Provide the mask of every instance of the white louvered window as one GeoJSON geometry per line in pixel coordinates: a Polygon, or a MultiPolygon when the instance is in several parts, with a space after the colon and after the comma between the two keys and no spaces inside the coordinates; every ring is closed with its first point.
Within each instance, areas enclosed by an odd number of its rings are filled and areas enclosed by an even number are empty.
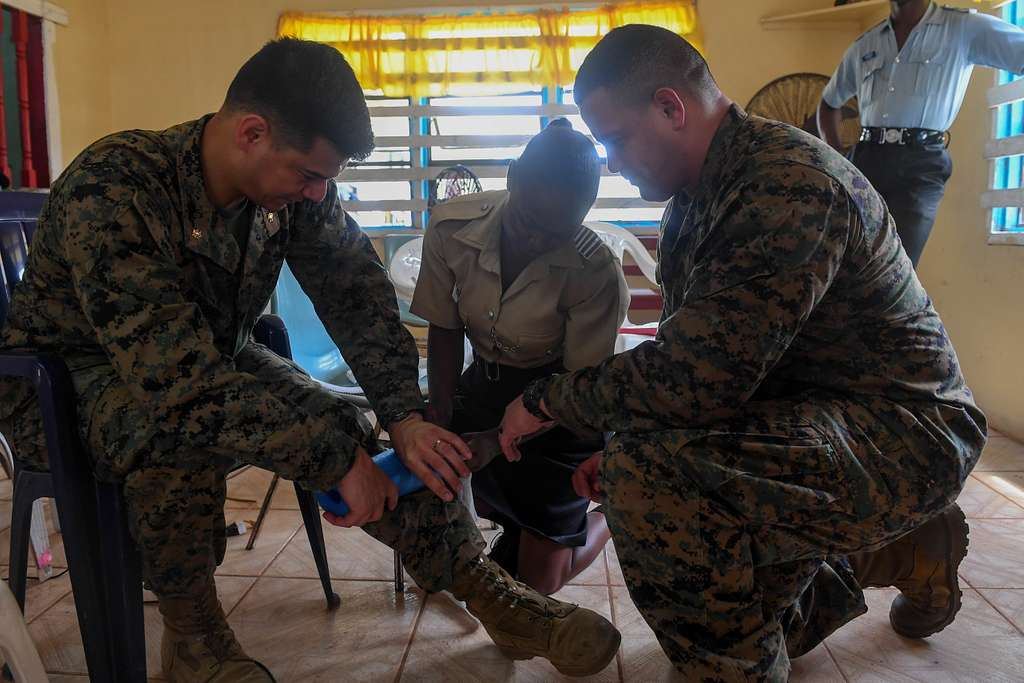
{"type": "MultiPolygon", "coordinates": [[[[576,129],[589,134],[568,91],[557,88],[546,88],[540,91],[475,97],[441,97],[417,100],[367,96],[378,149],[366,160],[350,167],[339,179],[343,203],[365,230],[423,229],[431,181],[442,169],[458,164],[469,167],[479,179],[484,190],[504,189],[508,162],[519,156],[528,140],[554,117],[566,116],[576,129]]],[[[604,168],[598,199],[587,220],[609,221],[650,233],[657,227],[664,205],[643,201],[635,188],[618,175],[610,175],[604,168]]]]}
{"type": "MultiPolygon", "coordinates": [[[[982,206],[989,211],[989,243],[1024,245],[1024,78],[1001,70],[997,76],[997,84],[988,91],[988,104],[993,110],[992,136],[986,147],[986,156],[991,162],[989,189],[982,197],[982,206]]],[[[1012,0],[1003,7],[1003,19],[1019,26],[1024,26],[1024,0],[1012,0]]]]}

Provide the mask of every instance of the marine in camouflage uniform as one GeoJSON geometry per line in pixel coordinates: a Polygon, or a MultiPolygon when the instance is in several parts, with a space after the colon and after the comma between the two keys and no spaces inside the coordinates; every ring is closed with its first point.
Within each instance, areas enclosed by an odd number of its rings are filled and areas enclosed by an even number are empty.
{"type": "MultiPolygon", "coordinates": [[[[726,101],[726,111],[711,141],[696,187],[676,193],[663,217],[658,256],[664,307],[656,339],[594,366],[531,385],[523,397],[526,411],[546,414],[568,429],[615,432],[601,461],[600,480],[608,520],[630,594],[676,668],[690,681],[787,680],[790,658],[807,652],[842,624],[866,611],[862,586],[895,585],[904,590],[890,614],[895,629],[907,635],[925,636],[949,623],[960,605],[955,570],[966,549],[966,523],[953,504],[985,443],[986,423],[965,383],[951,341],[901,245],[883,201],[858,170],[822,142],[790,126],[752,116],[726,101]]],[[[617,97],[600,90],[603,104],[617,97]]]]}
{"type": "MultiPolygon", "coordinates": [[[[56,352],[68,363],[77,397],[78,430],[98,477],[123,483],[129,528],[141,551],[144,577],[158,597],[165,623],[163,665],[172,680],[269,680],[269,672],[240,651],[216,599],[213,574],[224,553],[225,474],[238,461],[269,469],[310,489],[333,489],[351,470],[363,451],[379,451],[366,421],[352,405],[323,389],[297,366],[251,340],[252,329],[267,305],[285,259],[386,425],[406,410],[422,409],[414,341],[400,321],[394,290],[368,239],[340,206],[335,181],[327,181],[323,201],[308,198],[272,212],[248,200],[239,216],[229,217],[210,202],[204,141],[216,120],[208,116],[160,132],[127,131],[102,139],[85,150],[55,182],[41,214],[22,282],[16,287],[0,342],[3,350],[56,352]]],[[[505,654],[518,660],[543,655],[564,673],[579,675],[600,671],[614,656],[620,638],[612,625],[596,613],[541,596],[516,582],[480,554],[485,545],[470,514],[457,500],[445,502],[431,491],[404,496],[395,509],[363,529],[400,552],[412,577],[427,591],[450,590],[478,618],[505,654]]],[[[9,437],[22,467],[46,469],[41,421],[31,388],[18,379],[0,382],[0,429],[9,437]]],[[[284,52],[289,59],[269,59],[282,68],[305,59],[334,70],[349,69],[333,48],[288,39],[268,44],[253,60],[284,52]]],[[[229,109],[219,113],[223,132],[237,114],[229,109]]]]}
{"type": "MultiPolygon", "coordinates": [[[[133,535],[142,546],[145,575],[158,595],[186,594],[195,576],[212,572],[224,549],[224,474],[238,460],[262,467],[317,490],[335,487],[351,466],[357,446],[376,452],[370,430],[355,406],[324,390],[294,365],[251,340],[251,330],[267,304],[285,258],[346,355],[374,407],[383,415],[422,406],[414,341],[400,322],[394,291],[367,237],[341,208],[333,180],[323,202],[292,205],[277,213],[254,207],[246,244],[237,243],[206,196],[200,164],[200,139],[208,117],[156,133],[133,131],[106,137],[81,154],[55,183],[41,213],[24,278],[16,288],[1,343],[6,350],[58,350],[69,366],[79,401],[80,433],[100,478],[123,482],[133,535]]],[[[452,530],[436,539],[409,535],[402,550],[417,581],[432,591],[447,587],[445,565],[476,556],[483,546],[473,522],[453,503],[444,504],[432,494],[416,497],[452,530]]],[[[1,405],[21,464],[45,469],[40,423],[30,387],[19,380],[4,380],[1,405]]],[[[400,508],[367,531],[395,546],[400,531],[400,508]]]]}

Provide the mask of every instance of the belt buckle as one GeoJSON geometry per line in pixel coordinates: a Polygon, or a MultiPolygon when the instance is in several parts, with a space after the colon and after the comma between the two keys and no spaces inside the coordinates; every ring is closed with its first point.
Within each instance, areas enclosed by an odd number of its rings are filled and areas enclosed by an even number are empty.
{"type": "Polygon", "coordinates": [[[894,144],[896,143],[903,144],[903,129],[895,128],[886,128],[883,135],[884,143],[889,144],[894,144]]]}

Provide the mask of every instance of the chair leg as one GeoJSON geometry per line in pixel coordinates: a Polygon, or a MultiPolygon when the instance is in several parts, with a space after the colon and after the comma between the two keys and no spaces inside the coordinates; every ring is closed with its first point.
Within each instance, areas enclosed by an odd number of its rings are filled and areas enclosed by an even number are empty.
{"type": "Polygon", "coordinates": [[[317,504],[313,493],[295,484],[295,491],[314,559],[325,594],[329,609],[336,609],[340,604],[340,597],[334,592],[331,582],[322,525],[317,504]]]}
{"type": "Polygon", "coordinates": [[[104,594],[103,575],[105,571],[99,550],[102,538],[98,525],[95,487],[83,479],[85,474],[76,472],[62,483],[55,478],[56,500],[77,614],[90,679],[98,681],[119,681],[113,652],[119,644],[109,638],[107,629],[109,622],[104,594]]]}
{"type": "Polygon", "coordinates": [[[401,556],[398,550],[394,550],[394,586],[396,593],[400,593],[404,592],[404,569],[401,556]]]}
{"type": "Polygon", "coordinates": [[[257,518],[245,547],[246,550],[252,550],[260,531],[274,494],[279,481],[279,475],[274,474],[263,501],[257,518]]]}
{"type": "Polygon", "coordinates": [[[97,483],[96,488],[99,528],[105,530],[99,551],[104,572],[102,578],[108,623],[106,637],[116,645],[111,652],[118,681],[147,681],[144,615],[142,593],[141,558],[127,527],[123,497],[119,485],[97,483]]]}

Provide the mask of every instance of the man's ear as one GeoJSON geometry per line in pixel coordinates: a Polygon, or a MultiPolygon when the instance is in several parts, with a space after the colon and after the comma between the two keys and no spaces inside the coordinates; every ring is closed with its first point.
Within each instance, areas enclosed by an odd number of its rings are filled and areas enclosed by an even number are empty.
{"type": "Polygon", "coordinates": [[[269,144],[271,135],[270,123],[263,117],[257,114],[247,114],[239,118],[235,126],[235,143],[239,150],[250,153],[256,147],[269,144]]]}
{"type": "Polygon", "coordinates": [[[686,106],[676,90],[666,87],[657,89],[652,97],[652,103],[659,110],[659,114],[670,120],[673,130],[681,129],[685,124],[686,116],[686,106]]]}

